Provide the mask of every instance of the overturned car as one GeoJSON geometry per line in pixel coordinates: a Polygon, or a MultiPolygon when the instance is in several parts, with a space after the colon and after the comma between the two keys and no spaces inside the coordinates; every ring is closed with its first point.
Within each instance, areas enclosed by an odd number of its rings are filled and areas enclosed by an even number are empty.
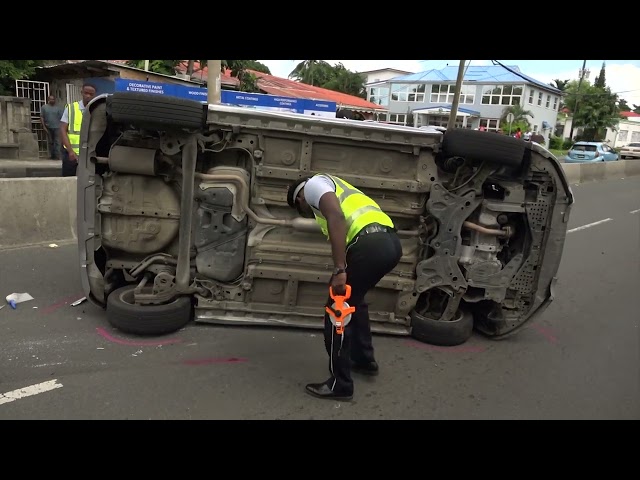
{"type": "Polygon", "coordinates": [[[106,321],[123,332],[146,335],[165,334],[184,327],[188,322],[321,328],[332,267],[330,246],[313,219],[299,218],[286,202],[287,187],[293,180],[318,172],[337,175],[372,197],[393,220],[402,243],[403,259],[367,296],[373,332],[407,335],[434,345],[458,345],[468,340],[474,330],[496,339],[515,332],[545,309],[552,299],[573,197],[561,166],[554,156],[537,144],[486,132],[456,129],[447,132],[348,120],[261,111],[137,93],[124,92],[99,96],[90,103],[84,114],[78,170],[78,233],[82,286],[89,300],[106,309],[106,321]]]}

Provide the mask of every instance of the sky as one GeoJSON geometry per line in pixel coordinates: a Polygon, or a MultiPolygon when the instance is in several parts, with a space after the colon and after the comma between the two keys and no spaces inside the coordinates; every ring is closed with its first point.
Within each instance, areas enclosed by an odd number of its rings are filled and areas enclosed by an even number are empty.
{"type": "MultiPolygon", "coordinates": [[[[612,92],[618,93],[619,98],[625,99],[632,109],[634,104],[640,106],[640,60],[586,60],[586,69],[590,71],[589,82],[593,83],[604,62],[606,85],[610,87],[612,92]]],[[[565,80],[577,80],[584,60],[497,60],[503,64],[509,66],[518,66],[521,72],[535,79],[545,83],[549,83],[556,79],[565,80]]],[[[448,65],[458,67],[460,60],[325,60],[333,65],[339,62],[351,71],[358,72],[387,68],[393,68],[414,73],[443,68],[448,65]]],[[[275,76],[286,78],[301,60],[257,60],[269,67],[271,73],[275,76]]],[[[491,65],[491,60],[472,60],[470,65],[491,65]]]]}

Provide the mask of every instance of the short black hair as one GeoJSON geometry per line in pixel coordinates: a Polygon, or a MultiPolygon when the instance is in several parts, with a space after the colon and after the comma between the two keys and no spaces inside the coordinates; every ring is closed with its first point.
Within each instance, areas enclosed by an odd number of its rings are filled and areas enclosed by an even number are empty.
{"type": "Polygon", "coordinates": [[[289,186],[287,194],[287,201],[288,205],[292,208],[296,208],[297,210],[297,205],[295,201],[296,200],[293,196],[296,189],[300,184],[309,180],[312,176],[307,176],[299,179],[294,182],[289,186]]]}

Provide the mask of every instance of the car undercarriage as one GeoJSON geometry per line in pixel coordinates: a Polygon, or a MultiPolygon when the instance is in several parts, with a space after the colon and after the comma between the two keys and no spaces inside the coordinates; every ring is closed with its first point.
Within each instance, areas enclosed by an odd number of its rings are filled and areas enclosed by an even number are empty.
{"type": "Polygon", "coordinates": [[[207,323],[321,328],[332,265],[330,246],[313,219],[302,218],[286,204],[287,185],[298,178],[320,172],[339,176],[373,198],[394,221],[404,251],[400,262],[367,296],[373,332],[408,335],[427,343],[452,346],[466,342],[474,330],[492,338],[505,338],[542,312],[552,298],[573,198],[559,161],[540,145],[492,133],[460,129],[443,133],[416,128],[273,112],[124,92],[95,98],[84,115],[78,171],[78,239],[83,288],[91,302],[106,309],[107,321],[124,332],[147,335],[164,334],[181,328],[191,321],[207,323]]]}

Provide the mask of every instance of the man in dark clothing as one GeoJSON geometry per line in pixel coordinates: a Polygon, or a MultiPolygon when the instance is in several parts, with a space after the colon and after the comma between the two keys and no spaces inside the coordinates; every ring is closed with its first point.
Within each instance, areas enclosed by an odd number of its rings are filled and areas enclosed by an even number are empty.
{"type": "MultiPolygon", "coordinates": [[[[329,316],[325,313],[324,326],[324,338],[329,360],[330,378],[324,382],[306,385],[306,392],[317,397],[341,400],[348,400],[352,398],[354,387],[351,375],[351,370],[370,375],[376,375],[379,368],[374,355],[368,310],[364,295],[398,264],[402,255],[402,248],[393,223],[389,216],[383,212],[375,201],[345,181],[333,175],[318,174],[295,182],[289,187],[287,199],[289,205],[305,217],[314,216],[322,231],[330,239],[334,268],[330,283],[335,295],[344,295],[347,284],[351,286],[351,297],[345,301],[356,308],[342,333],[338,333],[329,316]]],[[[332,306],[333,300],[329,297],[326,306],[332,306]]]]}
{"type": "Polygon", "coordinates": [[[62,107],[56,104],[56,97],[52,95],[49,95],[46,105],[42,105],[40,118],[47,137],[50,159],[55,160],[59,159],[61,142],[59,131],[61,116],[62,118],[63,111],[62,107]]]}

